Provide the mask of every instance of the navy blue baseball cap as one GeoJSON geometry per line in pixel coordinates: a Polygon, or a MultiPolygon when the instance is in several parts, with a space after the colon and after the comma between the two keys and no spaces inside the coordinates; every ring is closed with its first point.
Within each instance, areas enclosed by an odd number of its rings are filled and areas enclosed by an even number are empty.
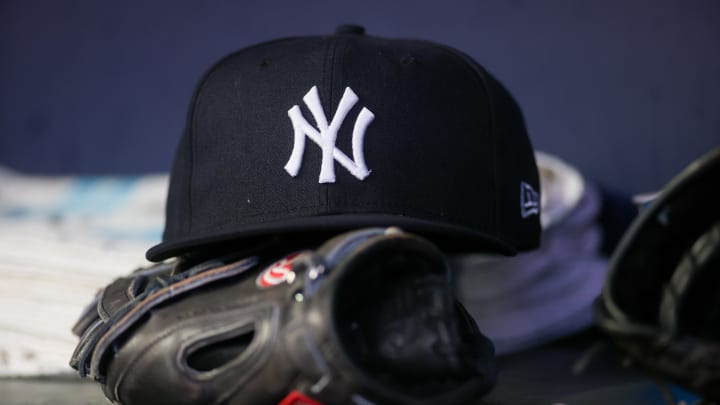
{"type": "Polygon", "coordinates": [[[366,35],[360,26],[342,26],[334,35],[280,39],[245,48],[220,60],[202,77],[193,94],[183,135],[180,140],[170,178],[163,241],[146,252],[149,260],[157,261],[221,244],[237,243],[241,246],[270,236],[336,232],[366,226],[397,226],[425,236],[449,250],[484,251],[509,255],[538,247],[540,235],[538,171],[520,108],[506,89],[471,57],[447,46],[413,39],[390,39],[366,35]]]}

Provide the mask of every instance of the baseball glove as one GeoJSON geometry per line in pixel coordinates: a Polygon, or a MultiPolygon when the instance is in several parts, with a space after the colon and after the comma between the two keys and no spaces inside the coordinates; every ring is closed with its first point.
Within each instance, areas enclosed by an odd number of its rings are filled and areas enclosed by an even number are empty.
{"type": "Polygon", "coordinates": [[[116,280],[101,291],[73,330],[82,337],[70,363],[80,374],[98,380],[109,400],[127,405],[146,404],[253,404],[309,405],[328,404],[461,404],[489,390],[494,381],[493,347],[451,293],[449,275],[442,253],[428,241],[393,228],[379,229],[373,228],[339,235],[317,249],[279,254],[277,249],[265,248],[254,257],[225,256],[182,269],[178,264],[161,264],[134,272],[130,276],[116,280]]]}
{"type": "Polygon", "coordinates": [[[630,360],[656,377],[668,379],[698,393],[708,400],[720,402],[720,148],[695,162],[673,180],[631,226],[611,259],[609,273],[602,295],[596,304],[596,316],[599,326],[610,335],[615,343],[630,360]]]}

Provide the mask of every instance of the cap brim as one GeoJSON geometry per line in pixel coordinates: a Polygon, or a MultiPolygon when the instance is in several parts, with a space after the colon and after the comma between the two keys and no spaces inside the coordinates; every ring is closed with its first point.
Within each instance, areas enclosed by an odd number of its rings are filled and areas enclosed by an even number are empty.
{"type": "Polygon", "coordinates": [[[169,240],[150,248],[146,254],[148,260],[156,262],[215,245],[235,241],[239,243],[253,239],[277,235],[338,232],[365,227],[383,226],[397,226],[407,231],[416,233],[429,239],[445,250],[456,252],[468,251],[489,252],[512,256],[524,247],[515,247],[506,241],[466,227],[402,216],[382,214],[341,214],[287,219],[271,222],[245,225],[233,228],[216,228],[204,233],[196,233],[192,237],[169,240]]]}

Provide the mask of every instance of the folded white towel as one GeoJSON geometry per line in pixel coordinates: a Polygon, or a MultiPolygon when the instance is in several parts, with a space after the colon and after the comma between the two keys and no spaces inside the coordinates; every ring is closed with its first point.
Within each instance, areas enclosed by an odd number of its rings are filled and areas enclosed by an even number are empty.
{"type": "Polygon", "coordinates": [[[149,264],[144,259],[145,249],[158,241],[164,216],[164,201],[168,176],[118,177],[54,177],[28,176],[0,169],[0,309],[0,376],[56,373],[71,370],[67,364],[77,340],[70,330],[78,316],[100,287],[139,266],[149,264]]]}

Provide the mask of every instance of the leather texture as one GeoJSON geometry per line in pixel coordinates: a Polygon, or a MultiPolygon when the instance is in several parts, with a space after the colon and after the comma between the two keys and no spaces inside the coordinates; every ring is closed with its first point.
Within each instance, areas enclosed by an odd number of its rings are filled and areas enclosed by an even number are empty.
{"type": "Polygon", "coordinates": [[[653,375],[676,383],[701,395],[708,400],[720,401],[720,294],[720,212],[717,208],[720,204],[720,149],[716,149],[697,160],[672,180],[636,220],[626,234],[611,260],[608,276],[602,295],[596,304],[596,317],[599,326],[611,336],[619,349],[627,358],[653,375]]]}
{"type": "Polygon", "coordinates": [[[452,294],[450,275],[443,255],[432,243],[394,228],[372,228],[339,235],[315,249],[279,254],[277,249],[264,250],[256,256],[239,259],[230,255],[185,268],[163,264],[135,272],[110,284],[97,296],[92,310],[86,311],[75,330],[82,336],[70,364],[82,374],[100,382],[108,399],[125,405],[204,404],[279,404],[300,396],[324,404],[461,404],[490,390],[495,380],[494,350],[490,341],[481,334],[473,320],[452,294]]]}

